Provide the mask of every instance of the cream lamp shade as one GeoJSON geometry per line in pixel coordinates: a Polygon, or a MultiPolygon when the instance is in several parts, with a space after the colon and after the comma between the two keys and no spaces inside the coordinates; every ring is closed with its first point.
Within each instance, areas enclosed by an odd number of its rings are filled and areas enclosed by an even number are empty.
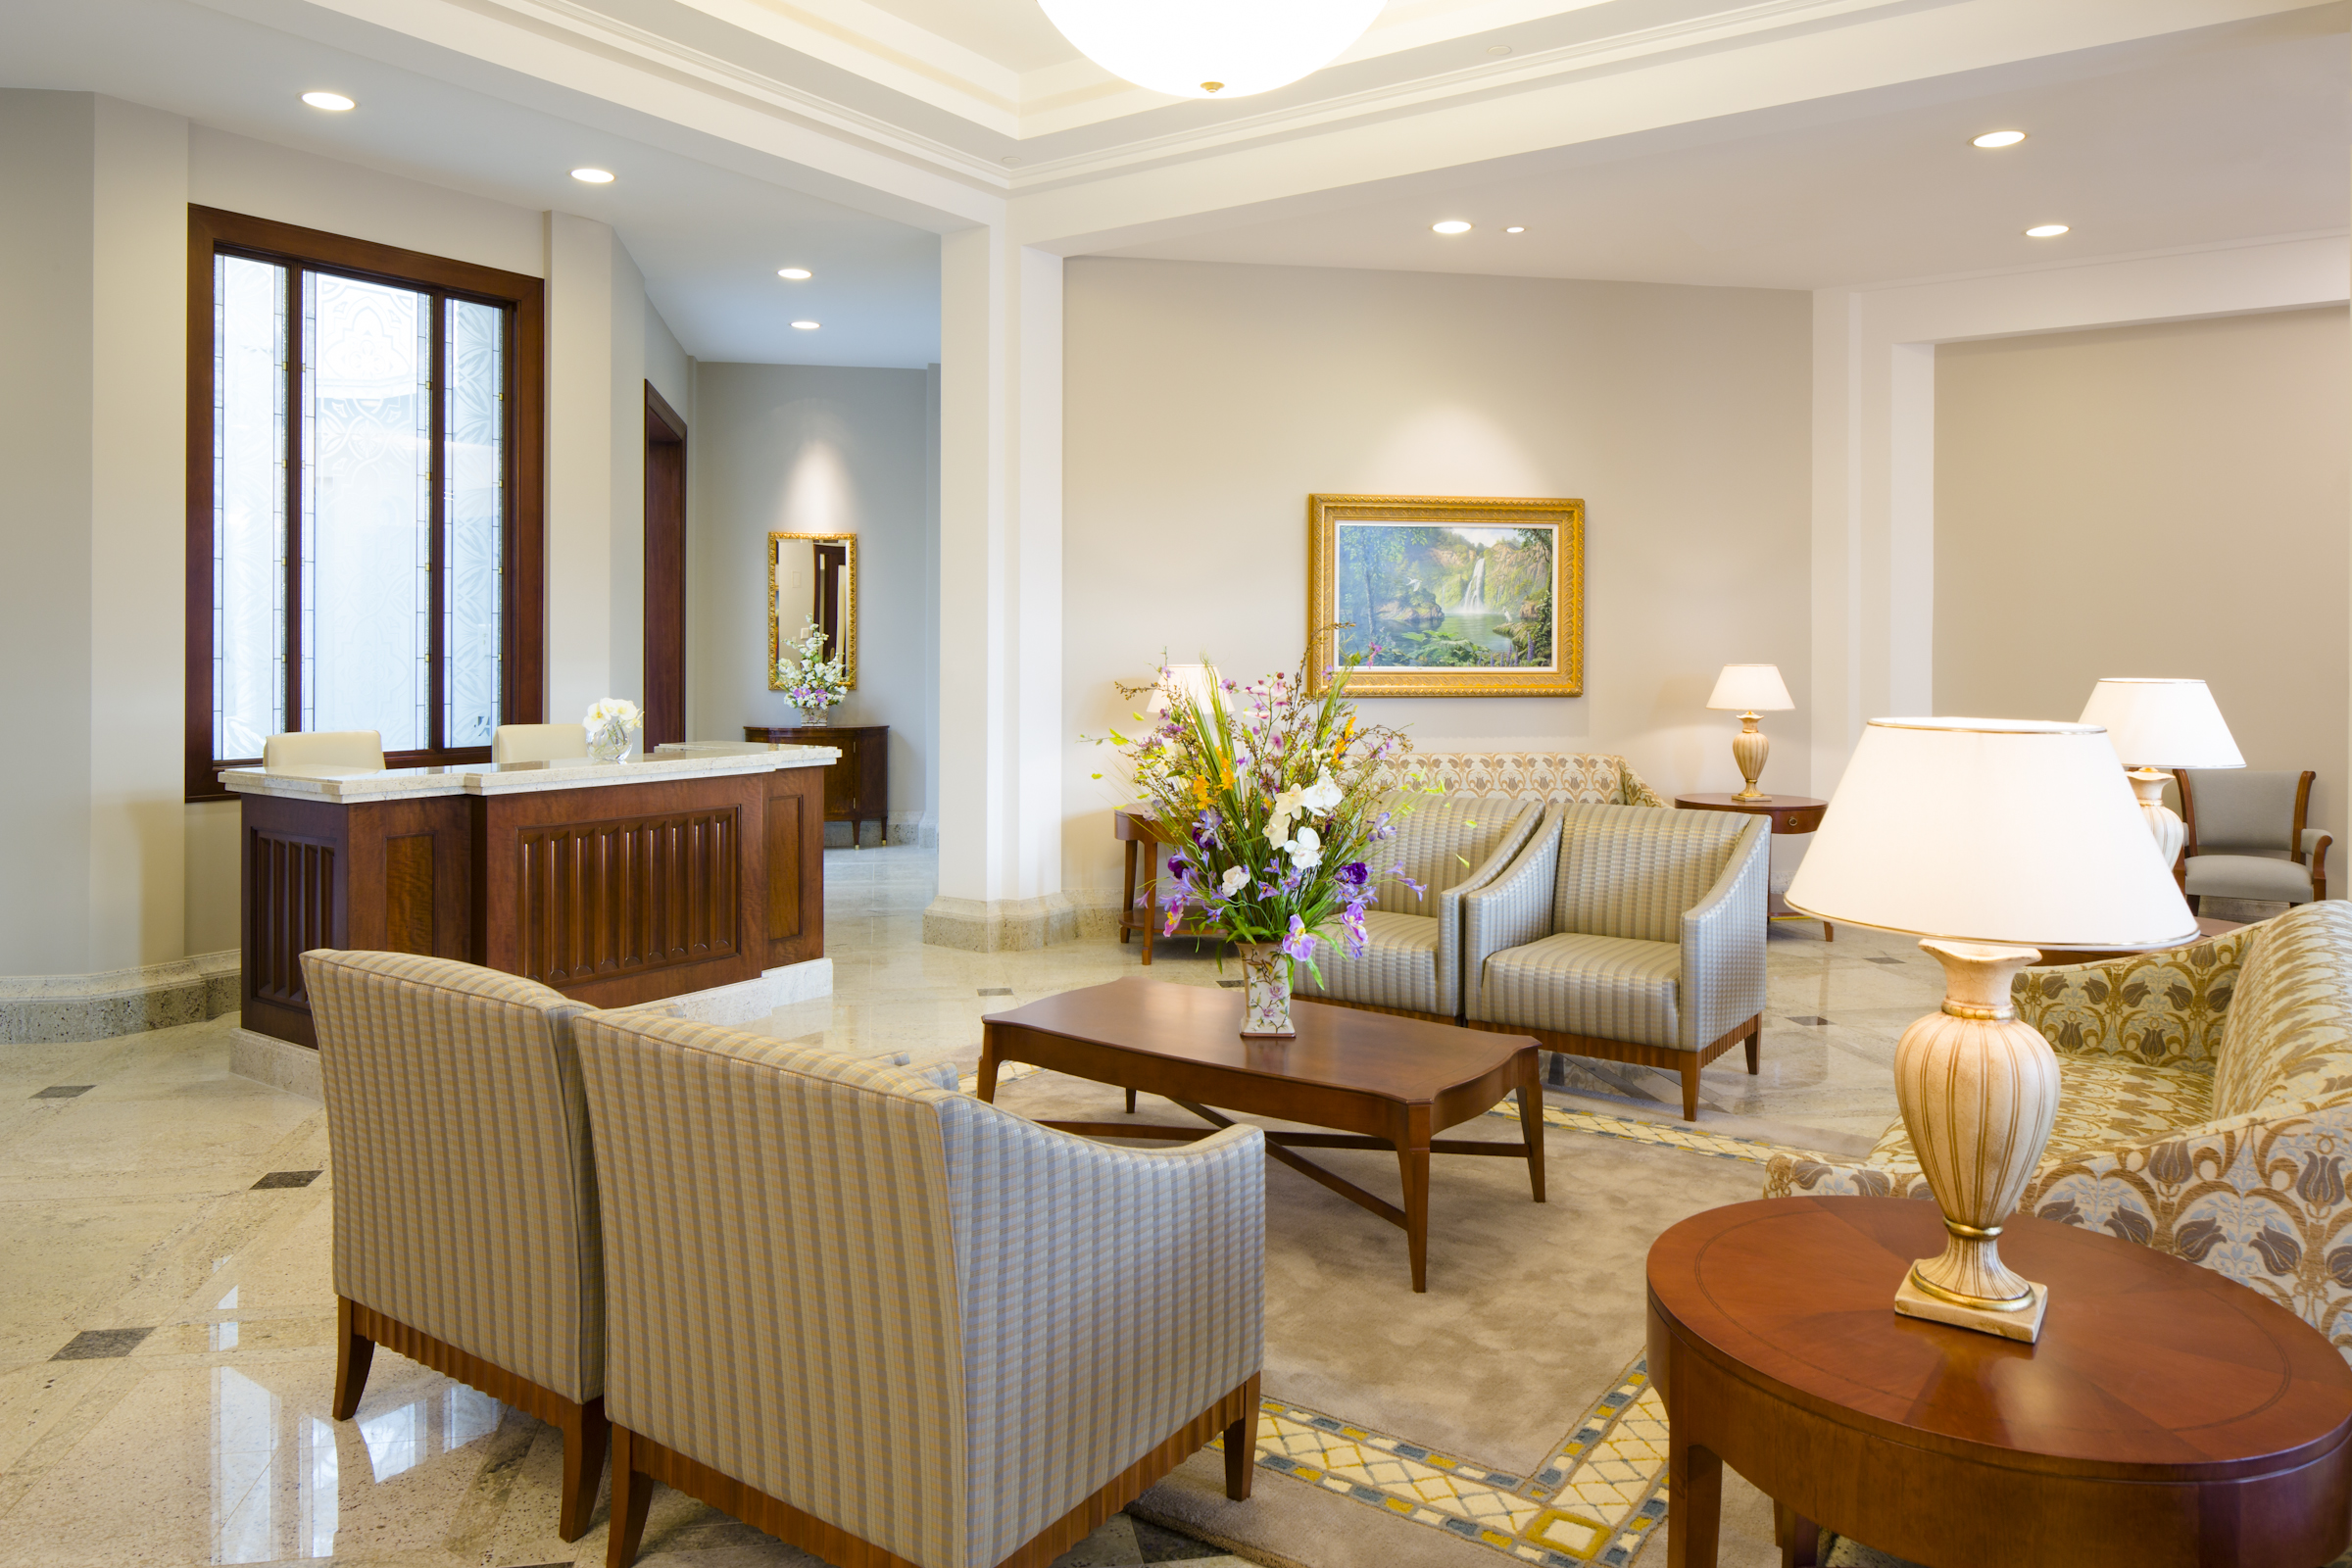
{"type": "Polygon", "coordinates": [[[1795,707],[1775,664],[1725,664],[1705,706],[1710,710],[1749,711],[1788,710],[1795,707]]]}
{"type": "Polygon", "coordinates": [[[1921,935],[1947,976],[1943,1006],[1906,1028],[1894,1058],[1896,1094],[1919,1164],[1948,1230],[1943,1253],[1915,1262],[1894,1296],[1897,1313],[2033,1343],[2046,1316],[2047,1288],[2020,1277],[1999,1258],[1998,1239],[2048,1141],[2062,1088],[2055,1054],[2037,1030],[2015,1016],[2014,976],[2045,948],[2136,949],[2184,944],[2199,931],[2166,864],[2148,853],[2146,829],[2104,730],[2094,725],[2008,719],[1873,719],[1865,730],[1786,898],[1792,908],[1826,918],[1921,935]]]}
{"type": "Polygon", "coordinates": [[[2114,752],[2126,767],[2181,768],[2225,768],[2245,766],[2245,761],[2204,680],[2110,677],[2099,679],[2081,716],[2081,723],[2102,725],[2108,732],[2114,752]]]}
{"type": "Polygon", "coordinates": [[[1155,714],[1167,711],[1170,706],[1170,693],[1181,690],[1189,694],[1199,703],[1205,702],[1206,694],[1217,678],[1212,667],[1205,663],[1167,664],[1149,699],[1148,711],[1155,714]]]}
{"type": "Polygon", "coordinates": [[[2145,949],[2194,941],[2198,928],[2167,867],[2151,858],[2134,798],[2103,731],[2094,725],[2014,719],[1886,718],[1870,720],[1788,892],[1789,906],[1817,916],[1928,937],[2050,949],[2145,949]]]}

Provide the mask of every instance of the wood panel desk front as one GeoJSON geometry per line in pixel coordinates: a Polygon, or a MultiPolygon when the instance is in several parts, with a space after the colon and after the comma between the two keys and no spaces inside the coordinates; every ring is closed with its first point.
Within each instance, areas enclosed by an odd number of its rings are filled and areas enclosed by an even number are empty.
{"type": "Polygon", "coordinates": [[[823,956],[821,781],[831,749],[746,747],[606,765],[577,761],[387,770],[224,770],[223,783],[241,797],[240,861],[243,1027],[314,1048],[317,1039],[298,956],[311,948],[384,950],[458,958],[536,980],[593,1006],[628,1005],[754,979],[768,969],[823,956]]]}

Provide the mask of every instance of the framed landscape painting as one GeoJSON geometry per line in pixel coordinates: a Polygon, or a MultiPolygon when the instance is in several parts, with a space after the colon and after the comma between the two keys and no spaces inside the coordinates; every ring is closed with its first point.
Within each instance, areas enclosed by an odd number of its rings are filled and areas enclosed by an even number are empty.
{"type": "Polygon", "coordinates": [[[1310,495],[1308,637],[1316,691],[1321,691],[1325,672],[1348,653],[1367,653],[1349,687],[1362,696],[1581,696],[1583,667],[1583,505],[1582,501],[1310,495]]]}

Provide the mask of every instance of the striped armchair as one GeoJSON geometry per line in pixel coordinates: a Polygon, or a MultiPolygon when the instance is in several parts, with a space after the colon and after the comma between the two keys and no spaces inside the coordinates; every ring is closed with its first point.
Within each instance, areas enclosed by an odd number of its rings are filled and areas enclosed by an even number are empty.
{"type": "Polygon", "coordinates": [[[605,1465],[605,1303],[596,1175],[572,1033],[583,1007],[539,983],[452,960],[391,953],[316,950],[300,958],[315,1013],[334,1178],[333,1276],[338,1304],[335,1419],[356,1414],[377,1343],[554,1424],[564,1436],[559,1533],[567,1542],[585,1534],[605,1465]]]}
{"type": "Polygon", "coordinates": [[[1420,893],[1395,873],[1375,878],[1376,904],[1367,911],[1365,952],[1351,958],[1340,944],[1324,943],[1315,956],[1321,979],[1302,965],[1295,966],[1293,983],[1298,995],[1372,1010],[1398,1013],[1451,1023],[1461,1015],[1461,900],[1500,871],[1536,832],[1544,811],[1536,803],[1452,795],[1420,801],[1403,818],[1378,868],[1400,864],[1420,893]]]}
{"type": "Polygon", "coordinates": [[[1762,817],[1572,803],[1551,808],[1541,830],[1513,864],[1463,900],[1466,1024],[1531,1036],[1554,1052],[1643,1064],[1680,1073],[1684,1119],[1695,1120],[1698,1072],[1736,1043],[1745,1042],[1749,1073],[1756,1073],[1764,1000],[1768,824],[1762,817]]]}
{"type": "Polygon", "coordinates": [[[610,1332],[607,1390],[614,1445],[610,1568],[635,1560],[657,1478],[831,1562],[959,1568],[1047,1563],[1222,1431],[1228,1495],[1249,1495],[1263,1347],[1263,1142],[1255,1128],[1232,1128],[1177,1152],[1134,1152],[1056,1133],[897,1069],[689,1021],[606,1012],[580,1020],[581,1057],[603,1184],[610,1332]]]}

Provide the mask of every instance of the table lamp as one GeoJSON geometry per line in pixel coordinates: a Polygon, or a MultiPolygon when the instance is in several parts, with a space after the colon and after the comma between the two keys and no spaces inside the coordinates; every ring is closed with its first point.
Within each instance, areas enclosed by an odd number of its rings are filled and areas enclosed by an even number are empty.
{"type": "Polygon", "coordinates": [[[2104,726],[2137,795],[2143,818],[2168,870],[2177,862],[2186,834],[2182,819],[2163,804],[2163,789],[2172,769],[2183,767],[2216,768],[2242,767],[2246,764],[2203,679],[2100,678],[2082,711],[2081,722],[2104,726]]]}
{"type": "Polygon", "coordinates": [[[1802,913],[1925,937],[1920,946],[1944,966],[1947,991],[1940,1012],[1914,1021],[1900,1039],[1894,1064],[1901,1114],[1949,1234],[1942,1255],[1915,1262],[1894,1298],[1896,1312],[2030,1342],[2038,1337],[2047,1292],[2003,1265],[1996,1242],[2047,1142],[2061,1088],[2055,1054],[2037,1031],[2014,1016],[2011,980],[2044,949],[2147,949],[2191,942],[2198,929],[2167,866],[2147,855],[2146,833],[2104,731],[2091,724],[1979,718],[1881,718],[1868,723],[1786,899],[1802,913]]]}
{"type": "Polygon", "coordinates": [[[1163,713],[1168,710],[1168,694],[1172,692],[1189,692],[1196,704],[1204,706],[1208,701],[1208,689],[1216,684],[1217,672],[1205,664],[1164,664],[1160,666],[1159,679],[1152,686],[1152,701],[1145,707],[1147,712],[1163,713]]]}
{"type": "Polygon", "coordinates": [[[1788,710],[1794,706],[1775,664],[1726,664],[1705,707],[1711,710],[1740,710],[1742,728],[1733,739],[1733,754],[1744,780],[1743,789],[1733,798],[1745,802],[1769,798],[1756,787],[1770,749],[1768,740],[1757,726],[1761,710],[1788,710]]]}

